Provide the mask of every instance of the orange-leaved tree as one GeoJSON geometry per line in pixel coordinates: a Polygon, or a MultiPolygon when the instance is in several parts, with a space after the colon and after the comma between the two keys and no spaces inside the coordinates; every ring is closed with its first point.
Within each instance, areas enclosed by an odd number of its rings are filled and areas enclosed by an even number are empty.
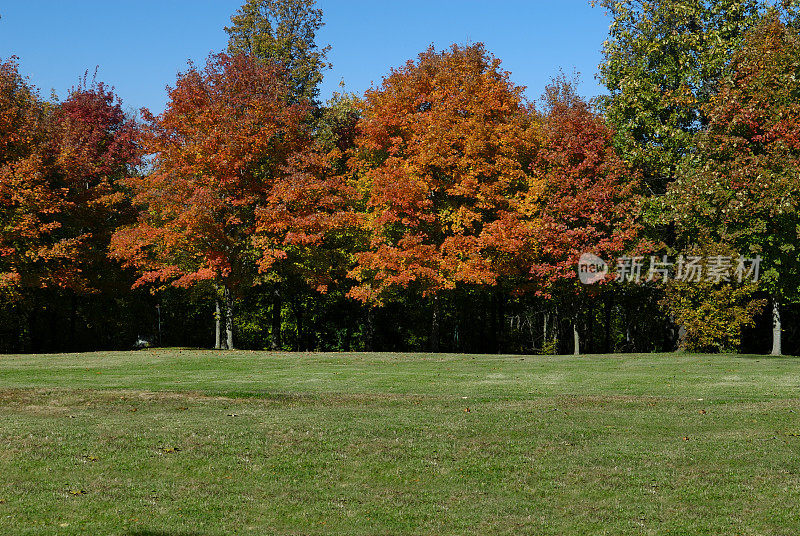
{"type": "Polygon", "coordinates": [[[117,231],[112,242],[114,255],[141,272],[136,285],[151,284],[184,287],[203,282],[211,282],[217,290],[217,314],[216,347],[233,348],[232,307],[235,296],[257,281],[257,262],[260,256],[253,243],[257,212],[283,173],[282,167],[289,155],[307,144],[306,119],[310,110],[307,103],[291,102],[285,71],[279,66],[242,55],[231,56],[223,53],[210,56],[202,70],[192,66],[179,76],[175,87],[170,89],[167,109],[157,117],[146,111],[143,143],[146,153],[153,155],[152,169],[142,176],[129,179],[135,203],[142,208],[136,224],[117,231]],[[220,315],[225,316],[226,338],[221,340],[220,315]],[[220,293],[225,302],[224,311],[220,311],[220,293]]]}
{"type": "Polygon", "coordinates": [[[2,230],[0,237],[0,286],[6,294],[16,294],[21,286],[38,285],[46,264],[62,255],[63,251],[54,246],[51,234],[59,226],[53,217],[62,210],[62,200],[49,184],[48,165],[47,108],[40,100],[37,92],[20,73],[15,58],[0,62],[0,223],[2,230]]]}
{"type": "Polygon", "coordinates": [[[356,144],[350,163],[357,189],[361,194],[370,246],[360,253],[351,275],[359,283],[350,293],[359,300],[380,303],[400,289],[413,289],[434,301],[430,346],[435,350],[438,344],[437,296],[459,284],[487,286],[496,285],[501,270],[525,242],[526,226],[521,225],[516,203],[526,192],[534,196],[537,186],[527,170],[535,148],[535,126],[522,95],[522,88],[514,85],[498,61],[479,44],[436,52],[432,47],[386,77],[380,87],[369,90],[365,96],[356,144]]]}

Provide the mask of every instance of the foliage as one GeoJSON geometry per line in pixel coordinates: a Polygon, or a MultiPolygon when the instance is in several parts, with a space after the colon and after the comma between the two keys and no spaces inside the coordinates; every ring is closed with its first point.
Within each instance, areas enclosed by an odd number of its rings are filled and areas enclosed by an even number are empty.
{"type": "Polygon", "coordinates": [[[231,26],[224,28],[230,37],[228,49],[231,54],[245,54],[283,65],[289,74],[289,83],[292,94],[299,100],[314,100],[318,94],[323,71],[331,66],[325,60],[330,47],[319,48],[315,41],[316,34],[323,25],[321,9],[315,8],[316,0],[247,0],[235,15],[231,17],[231,26]]]}
{"type": "MultiPolygon", "coordinates": [[[[681,343],[682,349],[694,351],[734,351],[740,348],[742,341],[742,333],[745,328],[754,326],[756,317],[762,310],[766,302],[762,299],[754,299],[753,295],[759,285],[750,279],[739,281],[735,276],[729,281],[724,280],[716,281],[705,277],[697,281],[680,281],[673,278],[664,285],[665,292],[661,305],[672,315],[675,322],[686,331],[681,343]]],[[[703,259],[701,265],[704,273],[708,273],[709,260],[718,255],[728,258],[737,256],[736,252],[723,245],[715,244],[704,244],[703,248],[695,247],[686,251],[686,255],[692,255],[703,259]]]]}
{"type": "Polygon", "coordinates": [[[85,79],[62,101],[43,102],[12,60],[0,61],[0,335],[0,347],[38,351],[129,344],[139,336],[168,344],[208,345],[210,318],[225,319],[228,348],[236,330],[246,348],[436,350],[499,352],[569,351],[573,339],[590,351],[669,349],[675,340],[673,319],[686,330],[685,347],[716,350],[745,346],[742,329],[753,326],[766,293],[792,317],[800,297],[800,128],[800,75],[797,2],[788,0],[760,22],[762,2],[755,0],[600,1],[613,18],[601,74],[611,94],[596,107],[580,98],[563,76],[547,87],[541,107],[531,105],[498,60],[479,45],[425,50],[363,95],[337,94],[323,106],[316,102],[329,48],[315,45],[323,16],[313,0],[248,0],[231,20],[229,50],[181,73],[161,116],[143,111],[143,126],[125,115],[112,89],[85,79]],[[578,285],[575,268],[580,254],[591,252],[610,261],[624,253],[647,254],[655,247],[646,237],[662,243],[669,253],[724,252],[762,258],[760,284],[676,283],[578,285]],[[651,304],[660,301],[669,317],[651,304]]]}
{"type": "Polygon", "coordinates": [[[336,162],[340,153],[337,148],[325,155],[316,147],[302,153],[295,153],[289,157],[282,176],[278,178],[256,213],[257,221],[252,241],[260,253],[258,261],[259,270],[264,273],[276,270],[284,272],[290,271],[321,292],[325,292],[330,284],[343,280],[358,233],[352,232],[360,218],[353,210],[353,191],[341,173],[337,173],[336,162]]]}
{"type": "Polygon", "coordinates": [[[544,96],[544,112],[541,119],[542,145],[531,166],[532,171],[544,186],[538,201],[539,223],[535,237],[539,250],[531,274],[545,291],[561,284],[571,285],[577,278],[576,267],[581,254],[589,252],[611,261],[634,245],[641,228],[637,220],[638,177],[614,151],[612,140],[613,133],[606,125],[602,116],[592,112],[587,103],[576,95],[573,84],[561,77],[548,87],[544,96]]]}
{"type": "Polygon", "coordinates": [[[19,73],[17,62],[13,59],[0,62],[0,223],[2,230],[0,237],[0,287],[9,293],[21,286],[36,285],[43,269],[42,264],[67,256],[65,243],[60,250],[50,235],[60,225],[51,217],[62,209],[62,201],[47,180],[47,164],[44,159],[50,158],[47,149],[47,112],[36,91],[19,73]]]}
{"type": "Polygon", "coordinates": [[[368,91],[364,98],[363,115],[350,165],[356,176],[356,187],[363,197],[365,225],[370,237],[369,248],[357,255],[357,267],[350,273],[359,283],[350,294],[363,301],[382,302],[391,292],[412,286],[428,296],[462,284],[492,285],[496,282],[501,258],[516,254],[527,232],[515,212],[517,199],[524,194],[534,195],[538,187],[526,170],[535,146],[535,126],[518,87],[509,81],[509,74],[500,69],[500,61],[486,53],[482,45],[455,47],[440,53],[431,48],[385,78],[381,86],[368,91]]]}
{"type": "Polygon", "coordinates": [[[218,280],[236,291],[253,283],[256,277],[256,254],[252,241],[258,207],[282,174],[281,166],[290,154],[305,144],[308,136],[301,124],[308,110],[306,104],[289,104],[289,89],[279,66],[257,62],[245,56],[229,56],[225,53],[210,56],[203,71],[192,66],[179,76],[176,87],[170,90],[170,100],[164,113],[156,117],[143,110],[146,122],[142,143],[147,153],[154,155],[151,173],[128,179],[134,202],[142,208],[137,223],[120,229],[112,239],[112,254],[142,273],[136,284],[154,283],[188,286],[204,280],[218,280]]]}
{"type": "Polygon", "coordinates": [[[800,217],[797,210],[800,205],[800,84],[797,77],[800,72],[800,40],[795,30],[784,25],[773,12],[750,34],[734,62],[734,73],[707,105],[708,128],[696,136],[696,154],[685,162],[679,179],[671,187],[665,201],[676,229],[679,246],[688,247],[692,244],[721,243],[748,257],[762,257],[760,287],[783,302],[800,298],[800,217]]]}
{"type": "Polygon", "coordinates": [[[662,193],[673,178],[678,163],[692,148],[692,135],[708,122],[702,107],[715,92],[719,84],[730,72],[730,58],[740,48],[744,35],[756,22],[760,3],[756,0],[599,0],[598,4],[607,10],[612,20],[608,39],[604,43],[604,60],[600,67],[600,76],[610,93],[601,103],[609,121],[616,131],[616,141],[624,156],[636,168],[642,171],[645,184],[656,193],[662,193]]]}
{"type": "Polygon", "coordinates": [[[14,63],[5,62],[0,69],[2,128],[10,130],[4,135],[3,164],[0,170],[0,217],[3,227],[0,243],[2,254],[2,286],[43,287],[53,286],[86,293],[114,282],[107,260],[107,250],[111,233],[124,217],[124,202],[119,183],[140,161],[135,141],[136,125],[124,115],[119,101],[112,91],[101,83],[74,88],[65,102],[46,105],[40,102],[33,89],[20,78],[14,63]]]}

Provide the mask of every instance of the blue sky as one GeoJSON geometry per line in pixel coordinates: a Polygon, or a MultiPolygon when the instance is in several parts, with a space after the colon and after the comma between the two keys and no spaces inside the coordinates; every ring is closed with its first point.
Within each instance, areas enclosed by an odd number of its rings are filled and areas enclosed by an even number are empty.
{"type": "MultiPolygon", "coordinates": [[[[516,84],[527,86],[527,97],[537,99],[548,80],[562,69],[568,73],[575,71],[581,73],[581,92],[589,98],[603,92],[595,77],[609,22],[602,9],[589,7],[588,0],[495,0],[437,0],[371,1],[317,0],[325,15],[325,25],[317,42],[333,46],[329,58],[333,64],[322,87],[322,98],[328,98],[344,79],[346,90],[360,93],[382,80],[392,67],[398,67],[433,43],[439,50],[453,43],[485,42],[488,50],[500,58],[516,84]]],[[[167,98],[165,87],[174,83],[177,73],[185,69],[188,58],[200,63],[212,51],[224,50],[228,39],[223,29],[243,0],[96,0],[0,0],[0,58],[18,55],[22,70],[47,98],[53,89],[61,98],[87,69],[92,73],[98,65],[98,80],[114,85],[126,109],[150,108],[153,112],[162,112],[167,98]]]]}

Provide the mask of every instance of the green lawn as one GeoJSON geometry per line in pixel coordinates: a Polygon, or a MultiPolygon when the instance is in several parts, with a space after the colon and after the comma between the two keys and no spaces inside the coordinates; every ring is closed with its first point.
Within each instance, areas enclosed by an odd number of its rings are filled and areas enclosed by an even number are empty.
{"type": "Polygon", "coordinates": [[[173,350],[132,352],[0,357],[0,535],[67,534],[150,536],[253,534],[470,534],[582,534],[787,535],[800,533],[800,359],[751,356],[647,355],[564,357],[407,354],[289,354],[173,350]]]}

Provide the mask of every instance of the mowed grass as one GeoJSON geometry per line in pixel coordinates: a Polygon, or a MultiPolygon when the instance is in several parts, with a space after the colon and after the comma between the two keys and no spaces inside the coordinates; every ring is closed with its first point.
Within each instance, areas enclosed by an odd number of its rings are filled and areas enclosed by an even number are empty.
{"type": "Polygon", "coordinates": [[[485,356],[414,354],[293,354],[175,350],[0,357],[0,534],[73,534],[155,536],[251,534],[515,534],[581,534],[788,535],[800,532],[800,359],[714,355],[534,356],[485,356]]]}

